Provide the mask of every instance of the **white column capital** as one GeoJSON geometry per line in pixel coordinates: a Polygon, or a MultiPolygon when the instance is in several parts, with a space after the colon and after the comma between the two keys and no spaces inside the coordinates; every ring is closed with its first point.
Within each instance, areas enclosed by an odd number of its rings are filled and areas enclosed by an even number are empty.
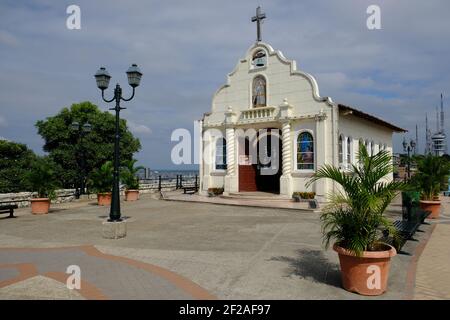
{"type": "Polygon", "coordinates": [[[229,107],[228,105],[227,111],[225,113],[225,123],[228,124],[232,124],[236,123],[237,119],[237,114],[230,105],[229,107]]]}
{"type": "Polygon", "coordinates": [[[280,106],[279,104],[280,114],[280,120],[285,119],[289,119],[292,115],[292,105],[289,104],[287,98],[284,98],[283,102],[280,106]]]}

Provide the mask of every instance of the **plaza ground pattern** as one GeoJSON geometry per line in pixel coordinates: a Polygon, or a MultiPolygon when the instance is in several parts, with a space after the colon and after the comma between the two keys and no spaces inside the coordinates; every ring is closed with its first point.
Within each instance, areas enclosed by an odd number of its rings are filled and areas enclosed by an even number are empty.
{"type": "MultiPolygon", "coordinates": [[[[144,195],[138,202],[122,202],[122,210],[127,222],[128,233],[126,238],[115,240],[102,239],[101,224],[107,217],[108,208],[97,206],[94,201],[82,200],[70,203],[54,205],[48,215],[32,216],[29,208],[18,209],[16,219],[0,218],[0,299],[449,299],[450,279],[450,201],[444,198],[441,219],[422,225],[412,241],[407,242],[402,252],[392,260],[388,292],[378,297],[365,297],[344,291],[341,286],[338,257],[331,249],[325,250],[322,245],[318,212],[278,208],[262,208],[160,200],[144,195]],[[70,290],[66,288],[67,268],[71,265],[78,265],[81,271],[81,289],[70,290]]],[[[389,208],[388,216],[395,220],[400,217],[401,208],[398,201],[389,208]]]]}

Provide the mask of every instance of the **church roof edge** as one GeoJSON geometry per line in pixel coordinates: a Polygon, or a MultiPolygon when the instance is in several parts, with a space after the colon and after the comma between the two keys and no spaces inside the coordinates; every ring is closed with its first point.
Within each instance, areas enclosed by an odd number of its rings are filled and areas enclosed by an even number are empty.
{"type": "Polygon", "coordinates": [[[388,122],[379,118],[352,107],[342,104],[338,104],[339,110],[347,111],[351,111],[353,115],[373,122],[382,126],[387,127],[391,129],[395,132],[401,133],[404,132],[408,132],[408,130],[402,128],[388,122]]]}

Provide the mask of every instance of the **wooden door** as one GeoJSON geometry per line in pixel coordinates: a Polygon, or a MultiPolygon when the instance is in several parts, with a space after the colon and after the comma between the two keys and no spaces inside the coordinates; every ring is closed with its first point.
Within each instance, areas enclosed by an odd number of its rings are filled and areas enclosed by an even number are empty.
{"type": "Polygon", "coordinates": [[[239,192],[246,192],[257,191],[256,177],[257,173],[257,168],[256,164],[252,164],[252,160],[250,154],[250,142],[247,136],[244,141],[239,142],[244,144],[239,146],[239,192]]]}

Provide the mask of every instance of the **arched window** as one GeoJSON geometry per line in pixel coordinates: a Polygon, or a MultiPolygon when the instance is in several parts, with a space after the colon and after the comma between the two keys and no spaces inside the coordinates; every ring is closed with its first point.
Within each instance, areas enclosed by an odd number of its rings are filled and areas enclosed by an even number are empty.
{"type": "Polygon", "coordinates": [[[341,167],[344,163],[344,138],[341,134],[339,137],[338,144],[338,149],[339,161],[339,165],[341,165],[341,167]]]}
{"type": "Polygon", "coordinates": [[[350,168],[352,163],[352,148],[353,144],[352,143],[352,139],[349,137],[347,137],[346,150],[347,148],[346,153],[347,167],[350,168]]]}
{"type": "Polygon", "coordinates": [[[314,170],[314,142],[312,134],[308,132],[303,132],[298,135],[297,141],[297,170],[314,170]]]}
{"type": "Polygon", "coordinates": [[[254,78],[253,82],[252,97],[252,101],[253,107],[262,107],[266,106],[266,81],[264,77],[262,76],[258,76],[254,78]]]}
{"type": "Polygon", "coordinates": [[[224,138],[220,138],[216,140],[215,166],[216,170],[225,170],[227,169],[226,148],[226,139],[224,138]]]}

